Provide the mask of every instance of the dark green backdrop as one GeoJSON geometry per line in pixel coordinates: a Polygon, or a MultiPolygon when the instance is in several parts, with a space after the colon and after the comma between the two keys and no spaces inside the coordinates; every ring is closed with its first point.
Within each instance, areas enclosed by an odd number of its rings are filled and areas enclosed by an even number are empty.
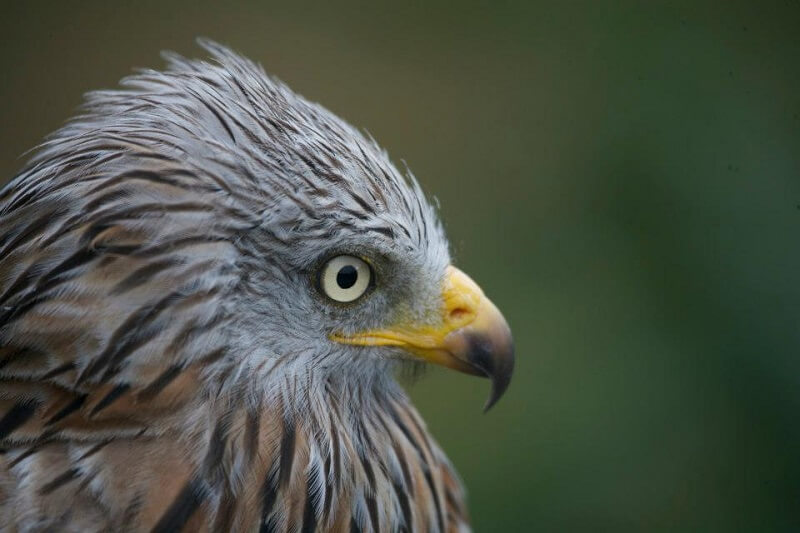
{"type": "Polygon", "coordinates": [[[4,2],[0,24],[0,183],[24,163],[20,156],[71,115],[86,90],[111,87],[133,67],[159,67],[162,48],[196,56],[195,35],[204,35],[229,44],[259,62],[298,91],[372,133],[398,162],[405,159],[430,193],[438,197],[458,264],[481,283],[511,321],[518,347],[518,369],[509,393],[489,415],[480,414],[487,387],[484,381],[433,369],[411,388],[416,403],[467,483],[477,531],[701,531],[724,530],[777,531],[800,529],[800,41],[800,2],[513,2],[433,4],[417,7],[370,3],[275,5],[268,3],[148,2],[4,2]]]}

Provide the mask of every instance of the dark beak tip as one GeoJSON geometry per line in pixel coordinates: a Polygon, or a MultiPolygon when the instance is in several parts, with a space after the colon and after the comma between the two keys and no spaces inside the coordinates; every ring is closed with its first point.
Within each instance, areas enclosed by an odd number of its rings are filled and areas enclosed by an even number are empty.
{"type": "Polygon", "coordinates": [[[510,384],[514,367],[513,346],[510,351],[510,355],[504,360],[505,364],[501,365],[501,368],[495,368],[491,375],[487,375],[491,380],[491,391],[483,410],[484,414],[488,412],[499,400],[503,396],[510,384]]]}
{"type": "Polygon", "coordinates": [[[486,339],[472,338],[471,343],[472,347],[470,361],[480,370],[483,375],[491,380],[491,391],[483,410],[484,413],[488,412],[499,400],[508,388],[510,384],[515,364],[514,346],[509,331],[503,343],[493,344],[486,343],[486,339]]]}
{"type": "Polygon", "coordinates": [[[507,325],[504,321],[496,327],[477,331],[469,328],[451,333],[448,337],[448,350],[455,358],[464,363],[460,370],[469,374],[487,378],[491,380],[491,391],[488,399],[484,407],[484,413],[496,404],[506,391],[510,384],[515,364],[515,351],[512,335],[507,325]]]}

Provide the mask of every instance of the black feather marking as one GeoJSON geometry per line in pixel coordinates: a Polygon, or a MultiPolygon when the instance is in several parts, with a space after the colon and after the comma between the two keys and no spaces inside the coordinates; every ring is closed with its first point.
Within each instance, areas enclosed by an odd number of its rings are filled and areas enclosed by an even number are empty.
{"type": "Polygon", "coordinates": [[[424,456],[422,449],[406,425],[402,420],[397,412],[391,406],[387,409],[389,413],[395,423],[400,429],[404,436],[417,452],[420,457],[424,462],[424,456]]]}
{"type": "Polygon", "coordinates": [[[75,362],[67,362],[51,370],[43,375],[38,379],[45,380],[51,379],[64,373],[74,369],[75,367],[75,362]]]}
{"type": "Polygon", "coordinates": [[[377,504],[376,499],[372,496],[366,496],[365,498],[368,510],[373,531],[376,532],[380,531],[379,528],[379,522],[377,504]]]}
{"type": "Polygon", "coordinates": [[[11,469],[15,467],[20,463],[29,457],[41,450],[48,441],[29,446],[25,451],[20,454],[13,460],[8,463],[8,468],[11,469]]]}
{"type": "MultiPolygon", "coordinates": [[[[178,363],[169,367],[152,382],[149,384],[137,394],[137,400],[142,401],[148,401],[155,397],[175,379],[186,366],[178,363]]],[[[201,357],[199,361],[205,364],[209,364],[214,362],[224,355],[226,351],[225,347],[220,347],[211,351],[207,354],[201,357]]]]}
{"type": "Polygon", "coordinates": [[[362,221],[370,219],[368,215],[362,212],[357,210],[344,207],[345,208],[341,208],[342,210],[351,216],[358,219],[362,221]]]}
{"type": "Polygon", "coordinates": [[[371,206],[362,198],[357,194],[349,188],[344,188],[343,190],[348,193],[350,197],[354,199],[361,207],[363,210],[372,215],[375,215],[376,213],[375,209],[371,206]]]}
{"type": "Polygon", "coordinates": [[[281,443],[278,471],[267,475],[262,490],[262,519],[260,529],[260,533],[265,533],[274,531],[274,525],[270,520],[270,516],[277,499],[277,492],[279,487],[286,487],[291,479],[291,470],[294,459],[295,449],[295,427],[289,422],[291,421],[284,419],[284,432],[281,443]]]}
{"type": "Polygon", "coordinates": [[[325,496],[325,500],[323,504],[322,516],[331,516],[333,513],[333,509],[331,509],[334,488],[331,484],[329,480],[326,475],[325,479],[326,489],[325,496]]]}
{"type": "Polygon", "coordinates": [[[80,241],[85,245],[90,243],[102,232],[123,220],[147,218],[146,215],[153,218],[162,218],[167,211],[171,214],[198,212],[214,212],[214,207],[208,204],[192,201],[179,202],[172,203],[156,202],[138,204],[123,208],[113,207],[97,211],[94,215],[92,226],[83,233],[80,241]]]}
{"type": "Polygon", "coordinates": [[[144,503],[144,499],[141,494],[136,494],[131,499],[129,503],[124,510],[122,514],[123,517],[122,524],[131,524],[140,511],[144,503]]]}
{"type": "Polygon", "coordinates": [[[288,420],[284,420],[284,433],[281,444],[280,459],[279,486],[286,487],[290,481],[295,452],[295,443],[296,439],[295,428],[288,420]]]}
{"type": "MultiPolygon", "coordinates": [[[[39,216],[28,223],[26,227],[22,229],[15,235],[13,231],[6,231],[0,242],[0,257],[5,257],[13,250],[22,243],[29,240],[34,236],[39,235],[46,226],[53,220],[61,214],[57,209],[51,209],[44,212],[39,212],[35,214],[39,216]],[[14,236],[12,240],[11,236],[14,236]]],[[[21,220],[26,220],[22,217],[21,220]]]]}
{"type": "Polygon", "coordinates": [[[201,244],[224,242],[228,242],[230,238],[226,235],[214,235],[209,233],[201,235],[192,235],[176,238],[165,237],[164,241],[157,244],[144,247],[140,246],[130,247],[125,247],[107,248],[107,251],[118,253],[129,253],[137,257],[154,257],[164,253],[174,253],[181,249],[201,244]]]}
{"type": "Polygon", "coordinates": [[[146,401],[150,400],[156,396],[174,380],[180,373],[183,369],[183,365],[171,365],[154,380],[137,394],[137,400],[142,401],[146,401]]]}
{"type": "Polygon", "coordinates": [[[416,429],[418,434],[420,435],[425,446],[426,450],[431,458],[433,457],[432,447],[428,438],[426,432],[422,427],[418,419],[414,415],[414,413],[409,411],[409,418],[416,429]]]}
{"type": "Polygon", "coordinates": [[[414,487],[412,482],[409,468],[406,460],[405,455],[399,447],[395,443],[394,447],[397,458],[400,464],[403,477],[405,485],[410,495],[413,497],[414,491],[414,487]]]}
{"type": "Polygon", "coordinates": [[[178,352],[196,338],[212,330],[226,320],[230,316],[224,311],[218,311],[210,318],[202,321],[193,319],[178,332],[174,336],[165,350],[166,353],[178,352]]]}
{"type": "Polygon", "coordinates": [[[222,481],[223,473],[221,467],[227,440],[227,425],[224,416],[216,424],[209,441],[203,469],[208,479],[212,481],[212,485],[222,481]]]}
{"type": "MultiPolygon", "coordinates": [[[[163,311],[189,295],[192,291],[188,290],[177,290],[170,293],[155,303],[144,305],[131,314],[113,333],[108,342],[107,347],[83,372],[78,379],[79,384],[105,369],[108,374],[113,373],[126,357],[132,353],[140,346],[153,338],[154,332],[147,328],[163,311]]],[[[110,375],[106,375],[107,379],[110,375]]]]}
{"type": "Polygon", "coordinates": [[[92,200],[86,203],[84,207],[85,212],[93,212],[100,208],[119,200],[121,200],[131,195],[131,191],[124,188],[117,188],[119,189],[112,190],[96,197],[92,200]]]}
{"type": "Polygon", "coordinates": [[[307,482],[306,501],[303,515],[303,519],[301,533],[313,533],[316,529],[316,516],[311,484],[310,478],[307,482]]]}
{"type": "Polygon", "coordinates": [[[274,529],[269,519],[277,498],[277,485],[275,482],[274,476],[267,475],[262,489],[262,513],[261,524],[259,529],[260,533],[271,533],[274,529]]]}
{"type": "MultiPolygon", "coordinates": [[[[403,478],[402,482],[405,487],[409,495],[413,498],[414,488],[411,478],[410,471],[404,452],[397,442],[392,438],[392,444],[397,460],[400,465],[403,478]]],[[[387,423],[381,415],[377,419],[386,433],[391,435],[392,431],[387,423]]]]}
{"type": "Polygon", "coordinates": [[[26,363],[35,358],[40,358],[47,357],[45,353],[38,350],[34,350],[29,348],[15,348],[8,347],[11,351],[6,353],[5,357],[0,362],[0,369],[5,367],[7,365],[20,360],[24,358],[26,363]]]}
{"type": "Polygon", "coordinates": [[[180,262],[174,258],[169,257],[148,264],[136,270],[115,285],[109,294],[114,296],[119,295],[134,289],[147,282],[160,272],[173,266],[180,262]]]}
{"type": "Polygon", "coordinates": [[[45,424],[47,426],[55,424],[72,413],[80,409],[87,397],[87,393],[78,395],[70,402],[49,419],[45,424]]]}
{"type": "MultiPolygon", "coordinates": [[[[177,167],[158,172],[139,169],[135,169],[123,172],[101,182],[87,193],[93,195],[103,190],[131,180],[149,181],[150,182],[169,186],[184,190],[205,190],[209,191],[213,190],[217,190],[217,187],[206,185],[200,182],[198,177],[192,170],[177,167]],[[186,184],[172,178],[172,176],[185,176],[195,180],[190,184],[186,184]]],[[[136,154],[140,158],[160,159],[173,162],[173,158],[159,154],[152,153],[150,154],[136,154]]]]}
{"type": "Polygon", "coordinates": [[[0,421],[0,439],[5,437],[29,420],[34,414],[38,405],[35,403],[18,403],[9,409],[0,421]]]}
{"type": "MultiPolygon", "coordinates": [[[[337,476],[341,475],[341,461],[340,444],[339,437],[338,433],[334,430],[331,434],[332,438],[332,452],[334,456],[333,459],[333,475],[337,476]]],[[[337,427],[332,425],[331,427],[333,428],[337,427]]]]}
{"type": "Polygon", "coordinates": [[[366,475],[368,484],[365,497],[368,510],[373,531],[379,531],[379,520],[376,499],[370,495],[375,493],[375,477],[373,469],[367,458],[359,456],[366,475]]]}
{"type": "Polygon", "coordinates": [[[37,292],[42,293],[52,288],[58,284],[68,280],[74,277],[66,275],[72,272],[74,275],[74,270],[93,260],[97,255],[96,251],[89,249],[80,249],[49,271],[45,275],[37,286],[37,292]]]}
{"type": "Polygon", "coordinates": [[[374,472],[371,465],[366,458],[360,457],[362,464],[366,474],[369,486],[369,490],[372,491],[374,490],[375,482],[375,477],[374,472]]]}
{"type": "Polygon", "coordinates": [[[30,289],[31,284],[36,277],[38,264],[32,264],[18,275],[14,282],[10,284],[0,298],[0,303],[7,304],[10,298],[21,291],[26,288],[30,289]]]}
{"type": "Polygon", "coordinates": [[[238,144],[237,143],[236,139],[230,127],[219,112],[202,97],[198,97],[198,101],[201,103],[214,114],[229,136],[234,145],[238,144]]]}
{"type": "MultiPolygon", "coordinates": [[[[96,252],[92,250],[81,249],[73,254],[42,277],[37,284],[33,293],[28,296],[23,302],[16,306],[11,306],[0,318],[0,324],[7,324],[14,320],[18,319],[39,303],[47,299],[46,292],[59,284],[71,279],[76,275],[73,271],[96,257],[96,252]]],[[[32,275],[26,271],[20,277],[0,299],[4,303],[12,296],[27,286],[28,276],[32,275]]]]}
{"type": "Polygon", "coordinates": [[[446,489],[446,499],[449,506],[455,509],[461,509],[461,504],[451,490],[446,489]]]}
{"type": "Polygon", "coordinates": [[[80,482],[76,489],[76,492],[80,492],[84,490],[97,476],[101,470],[98,468],[88,473],[84,473],[80,482]]]}
{"type": "Polygon", "coordinates": [[[154,533],[172,533],[181,530],[203,502],[205,498],[201,489],[201,485],[200,481],[196,479],[191,479],[184,487],[156,524],[151,531],[154,533]]]}
{"type": "Polygon", "coordinates": [[[436,488],[430,472],[430,468],[425,464],[423,468],[424,476],[431,492],[431,495],[434,501],[437,520],[440,531],[444,531],[444,523],[443,514],[441,506],[439,494],[436,488]]]}
{"type": "Polygon", "coordinates": [[[226,347],[217,347],[199,358],[199,361],[205,365],[211,364],[215,362],[225,355],[227,351],[226,347]]]}
{"type": "Polygon", "coordinates": [[[400,484],[394,483],[394,488],[403,514],[405,530],[410,530],[413,526],[413,518],[408,495],[404,489],[400,484]]]}
{"type": "Polygon", "coordinates": [[[4,313],[0,314],[0,324],[7,325],[20,318],[32,308],[37,305],[42,301],[46,300],[46,296],[40,295],[40,296],[29,298],[24,304],[16,306],[8,306],[4,313]]]}
{"type": "MultiPolygon", "coordinates": [[[[394,408],[389,407],[388,411],[404,435],[416,450],[419,456],[421,468],[434,501],[437,518],[437,523],[439,524],[440,530],[444,530],[444,521],[439,494],[431,475],[430,466],[428,463],[427,456],[412,435],[408,427],[402,421],[399,415],[394,408]]],[[[412,417],[411,419],[417,430],[422,431],[417,422],[412,417]]],[[[424,433],[421,433],[424,437],[424,433]]]]}
{"type": "Polygon", "coordinates": [[[107,440],[99,443],[92,447],[83,454],[78,458],[79,461],[83,460],[98,452],[112,441],[111,440],[107,440]]]}
{"type": "Polygon", "coordinates": [[[130,389],[130,384],[118,384],[97,403],[92,409],[89,416],[94,416],[102,410],[111,405],[113,402],[130,389]]]}
{"type": "Polygon", "coordinates": [[[244,442],[245,456],[250,464],[254,461],[257,455],[258,449],[260,422],[260,418],[257,412],[250,410],[248,410],[246,414],[246,418],[244,442]]]}
{"type": "Polygon", "coordinates": [[[50,429],[42,432],[39,437],[29,444],[29,447],[24,452],[20,454],[13,460],[8,463],[8,468],[13,468],[32,455],[40,451],[55,440],[54,437],[57,431],[50,429]]]}
{"type": "Polygon", "coordinates": [[[367,229],[368,231],[372,231],[386,236],[390,239],[394,239],[395,235],[394,231],[388,227],[372,227],[367,229]]]}
{"type": "Polygon", "coordinates": [[[77,478],[80,472],[77,468],[72,468],[67,470],[40,488],[39,493],[43,495],[47,495],[62,486],[77,478]]]}
{"type": "Polygon", "coordinates": [[[351,519],[350,528],[350,532],[353,533],[361,533],[361,529],[357,522],[356,521],[355,516],[352,516],[351,519]]]}
{"type": "MultiPolygon", "coordinates": [[[[334,429],[331,433],[331,452],[325,457],[324,476],[326,486],[325,499],[323,506],[323,516],[329,516],[333,513],[333,509],[331,509],[334,490],[334,484],[338,478],[340,470],[340,445],[338,432],[334,429]]],[[[337,428],[333,421],[333,416],[329,414],[330,428],[337,428]]],[[[334,403],[331,408],[336,409],[337,407],[334,403]]]]}

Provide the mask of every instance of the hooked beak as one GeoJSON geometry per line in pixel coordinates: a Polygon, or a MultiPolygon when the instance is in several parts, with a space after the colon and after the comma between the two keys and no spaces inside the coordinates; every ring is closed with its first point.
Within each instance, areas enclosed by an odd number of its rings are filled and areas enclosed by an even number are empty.
{"type": "Polygon", "coordinates": [[[493,406],[506,390],[510,382],[514,365],[514,352],[512,336],[508,324],[498,309],[483,293],[479,286],[459,269],[449,265],[442,287],[442,302],[441,315],[437,325],[419,324],[402,322],[385,329],[367,331],[349,335],[333,334],[332,340],[346,344],[366,346],[396,346],[401,347],[423,360],[470,374],[489,378],[493,384],[484,412],[493,406]]]}

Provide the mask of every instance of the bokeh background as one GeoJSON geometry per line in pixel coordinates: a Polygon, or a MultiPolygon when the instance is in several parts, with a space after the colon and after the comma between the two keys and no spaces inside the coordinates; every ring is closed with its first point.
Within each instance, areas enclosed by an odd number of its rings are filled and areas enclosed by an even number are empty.
{"type": "Polygon", "coordinates": [[[23,154],[73,113],[85,90],[112,87],[134,67],[161,67],[160,49],[202,56],[193,38],[201,34],[235,47],[301,92],[373,134],[397,161],[405,160],[430,193],[437,196],[458,264],[481,283],[511,321],[518,348],[518,369],[508,395],[487,416],[481,413],[487,382],[433,369],[410,388],[419,408],[467,483],[476,531],[796,531],[800,529],[800,53],[800,2],[561,2],[427,3],[415,6],[357,2],[306,4],[175,2],[4,2],[0,19],[0,184],[24,164],[23,154]]]}

